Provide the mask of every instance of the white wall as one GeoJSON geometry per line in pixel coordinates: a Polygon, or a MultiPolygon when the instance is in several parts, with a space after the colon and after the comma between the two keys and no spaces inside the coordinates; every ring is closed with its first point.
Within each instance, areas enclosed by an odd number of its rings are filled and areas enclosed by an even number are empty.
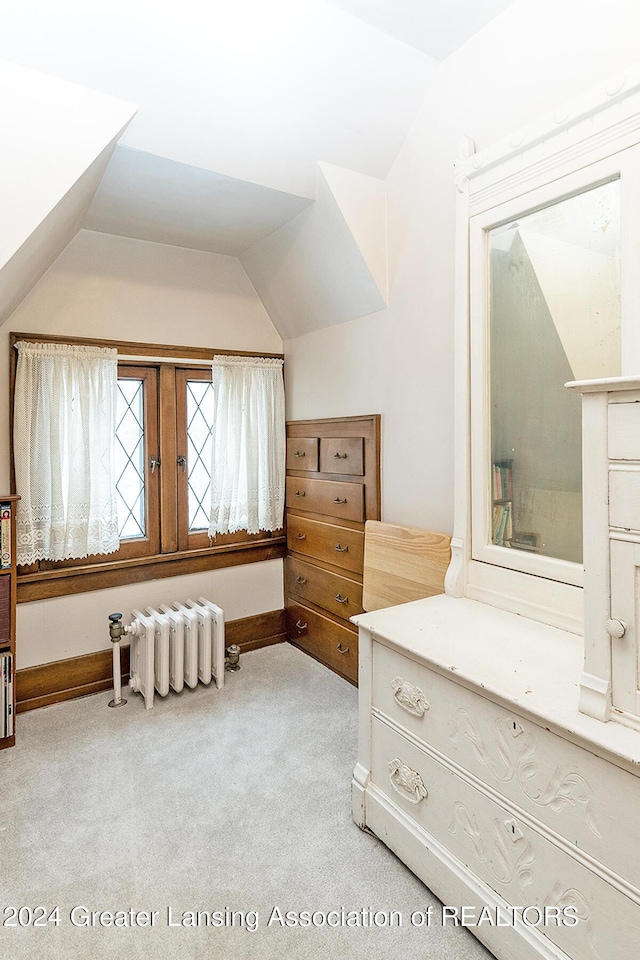
{"type": "Polygon", "coordinates": [[[126,624],[133,609],[203,596],[213,600],[224,610],[226,620],[232,620],[284,607],[282,560],[272,560],[190,575],[121,586],[72,596],[19,604],[17,610],[17,669],[99,651],[110,647],[108,613],[123,612],[126,624]]]}
{"type": "Polygon", "coordinates": [[[441,65],[413,128],[387,178],[389,237],[389,307],[379,313],[285,341],[289,419],[381,412],[383,419],[382,507],[384,520],[412,524],[450,533],[453,525],[453,349],[455,193],[452,168],[461,136],[468,135],[480,150],[638,59],[640,8],[636,0],[535,0],[519,0],[441,65]]]}
{"type": "Polygon", "coordinates": [[[238,259],[234,257],[82,230],[74,239],[7,322],[6,329],[78,336],[98,337],[244,350],[281,351],[282,342],[238,259]]]}
{"type": "MultiPolygon", "coordinates": [[[[8,370],[9,331],[107,338],[281,353],[282,342],[237,258],[90,232],[81,231],[0,330],[0,369],[8,370]]],[[[229,620],[282,608],[282,561],[269,561],[204,573],[19,605],[17,619],[17,663],[20,668],[108,648],[105,614],[120,609],[127,617],[133,607],[204,594],[220,604],[229,620]]],[[[0,392],[0,490],[9,490],[9,418],[7,390],[0,392]]]]}

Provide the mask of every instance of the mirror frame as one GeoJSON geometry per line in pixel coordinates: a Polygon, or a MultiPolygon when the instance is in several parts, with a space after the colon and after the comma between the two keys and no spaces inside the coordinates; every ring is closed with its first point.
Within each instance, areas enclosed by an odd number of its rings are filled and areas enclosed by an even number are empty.
{"type": "Polygon", "coordinates": [[[464,137],[455,166],[457,194],[456,250],[455,443],[455,505],[452,557],[445,584],[448,595],[468,597],[577,633],[583,632],[582,565],[496,546],[486,541],[490,453],[489,438],[487,320],[487,231],[498,225],[620,175],[621,183],[621,298],[622,302],[621,367],[623,375],[640,372],[640,325],[631,321],[640,314],[640,272],[631,268],[632,257],[640,242],[640,63],[479,154],[475,154],[472,141],[464,137]]]}

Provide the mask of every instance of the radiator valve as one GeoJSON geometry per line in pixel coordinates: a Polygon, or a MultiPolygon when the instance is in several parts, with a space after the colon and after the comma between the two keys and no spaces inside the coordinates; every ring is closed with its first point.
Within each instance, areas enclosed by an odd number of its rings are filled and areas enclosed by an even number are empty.
{"type": "Polygon", "coordinates": [[[236,644],[232,644],[227,647],[227,655],[225,659],[225,669],[231,671],[236,671],[240,669],[239,658],[240,660],[240,647],[236,644]]]}
{"type": "Polygon", "coordinates": [[[122,621],[122,613],[113,613],[109,615],[109,631],[112,642],[115,642],[121,639],[125,632],[125,628],[121,621],[122,621]]]}

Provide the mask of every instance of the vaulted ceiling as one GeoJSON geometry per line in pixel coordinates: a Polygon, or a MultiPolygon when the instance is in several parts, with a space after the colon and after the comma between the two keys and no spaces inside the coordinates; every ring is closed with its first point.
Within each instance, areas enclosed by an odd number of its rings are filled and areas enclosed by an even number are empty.
{"type": "Polygon", "coordinates": [[[138,112],[120,137],[109,167],[88,211],[83,207],[83,225],[94,230],[239,256],[301,215],[316,196],[319,161],[383,182],[397,155],[441,59],[512,1],[502,0],[342,0],[216,0],[184,0],[179,4],[158,0],[57,0],[22,0],[3,13],[0,58],[136,105],[138,112]]]}
{"type": "Polygon", "coordinates": [[[386,33],[420,50],[437,60],[442,60],[459,47],[491,19],[511,4],[514,0],[481,0],[474,2],[446,2],[442,0],[329,0],[337,6],[386,33]]]}

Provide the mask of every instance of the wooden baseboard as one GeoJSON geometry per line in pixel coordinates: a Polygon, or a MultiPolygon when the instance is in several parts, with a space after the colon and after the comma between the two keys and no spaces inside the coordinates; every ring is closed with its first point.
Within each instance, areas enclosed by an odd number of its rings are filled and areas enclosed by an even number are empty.
{"type": "MultiPolygon", "coordinates": [[[[18,713],[109,689],[112,685],[112,649],[22,669],[16,670],[16,709],[18,713]]],[[[128,681],[129,663],[129,648],[124,646],[121,649],[121,667],[124,684],[128,681]]]]}
{"type": "Polygon", "coordinates": [[[226,624],[226,645],[235,644],[239,645],[242,653],[286,641],[286,618],[284,610],[276,610],[265,613],[233,621],[226,624]]]}
{"type": "MultiPolygon", "coordinates": [[[[112,685],[112,649],[27,668],[16,671],[16,709],[18,713],[110,689],[112,685]]],[[[242,653],[287,640],[284,610],[277,610],[228,622],[226,626],[226,645],[239,644],[242,653]]],[[[129,647],[123,646],[121,651],[123,684],[127,682],[129,671],[129,647]]]]}

